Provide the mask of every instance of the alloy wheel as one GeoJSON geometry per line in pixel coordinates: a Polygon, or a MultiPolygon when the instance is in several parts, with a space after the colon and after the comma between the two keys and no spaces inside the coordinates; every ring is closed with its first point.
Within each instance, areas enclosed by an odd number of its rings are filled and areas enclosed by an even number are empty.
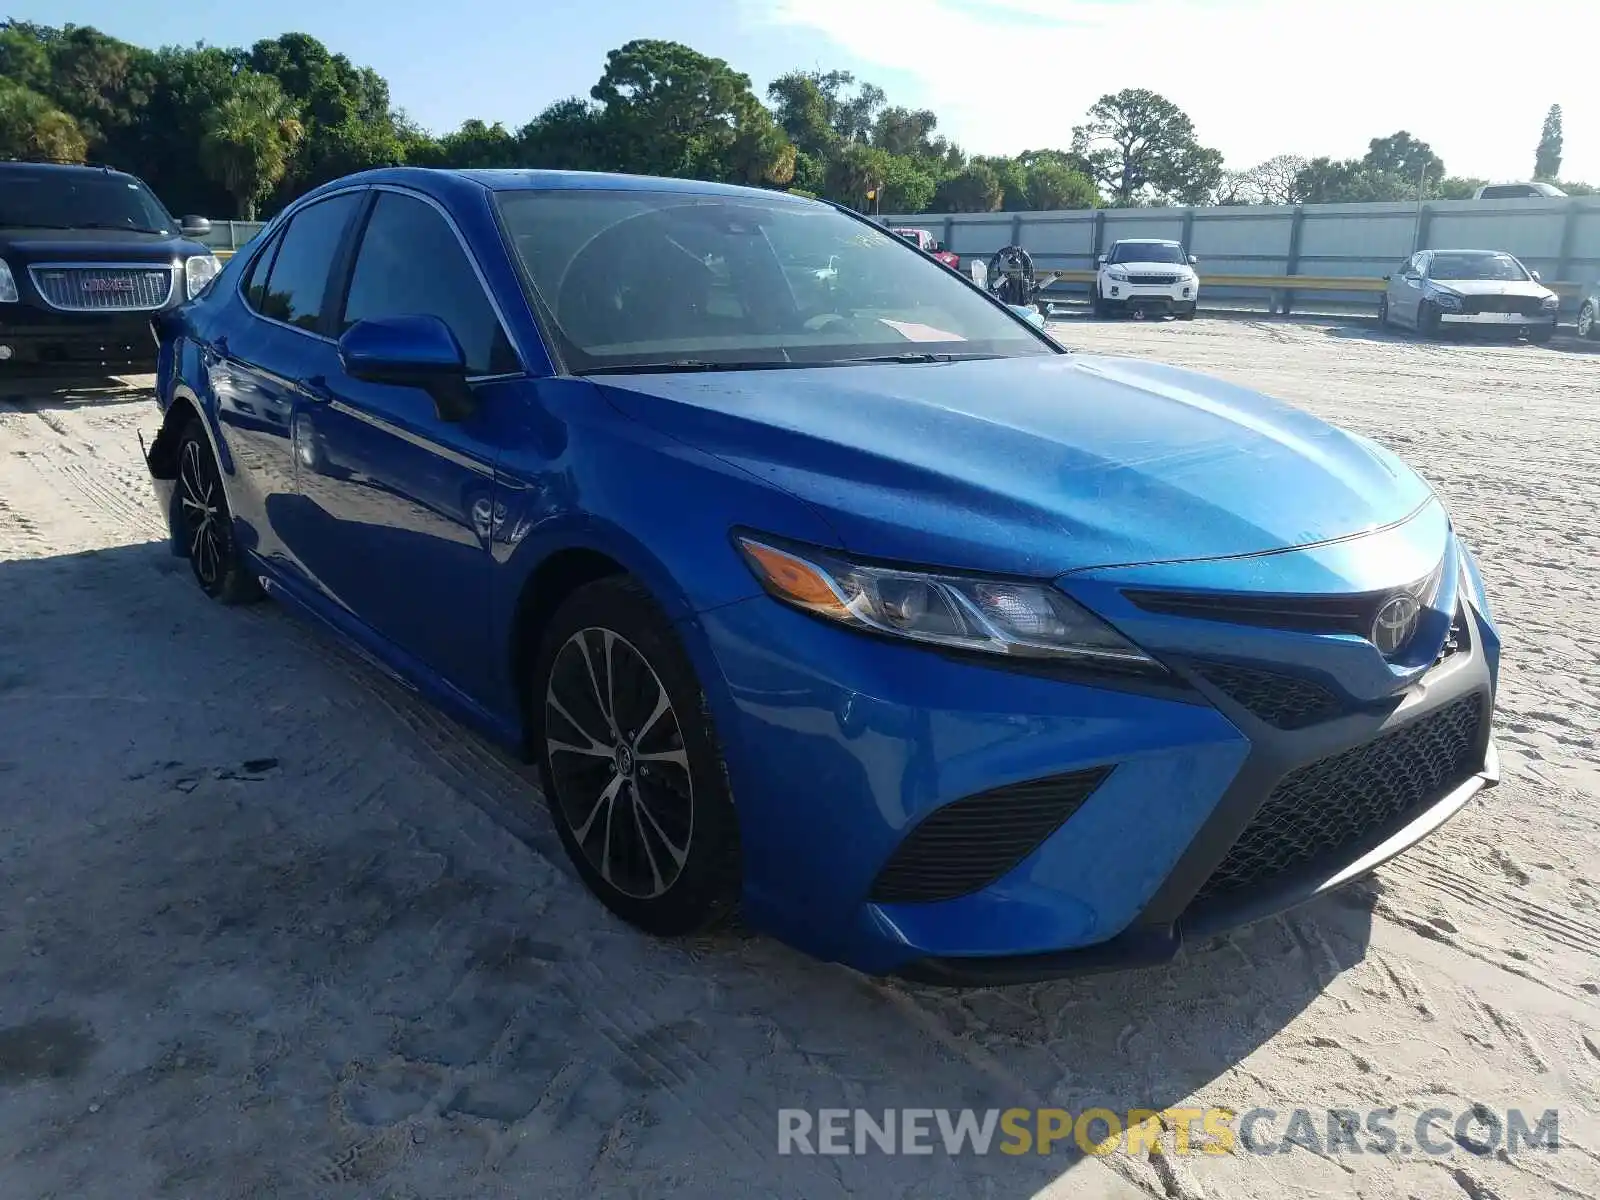
{"type": "Polygon", "coordinates": [[[196,439],[183,442],[180,461],[178,490],[187,549],[196,577],[208,591],[218,587],[223,577],[230,542],[226,526],[228,519],[219,479],[196,439]]]}
{"type": "Polygon", "coordinates": [[[693,784],[679,720],[664,684],[640,649],[611,629],[587,627],[571,635],[556,654],[549,673],[545,699],[545,752],[560,814],[589,865],[614,889],[634,899],[648,900],[663,896],[681,876],[694,832],[693,784]]]}
{"type": "Polygon", "coordinates": [[[1595,334],[1596,317],[1594,304],[1590,302],[1585,302],[1578,315],[1577,324],[1577,332],[1579,337],[1586,338],[1592,338],[1595,334]]]}

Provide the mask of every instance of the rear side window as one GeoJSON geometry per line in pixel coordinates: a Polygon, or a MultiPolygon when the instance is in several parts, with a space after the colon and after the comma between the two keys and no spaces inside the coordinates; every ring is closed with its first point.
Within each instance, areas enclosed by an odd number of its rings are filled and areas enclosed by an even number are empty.
{"type": "Polygon", "coordinates": [[[1529,198],[1538,194],[1534,189],[1525,185],[1507,185],[1503,186],[1492,186],[1485,188],[1482,197],[1487,199],[1502,198],[1529,198]]]}
{"type": "Polygon", "coordinates": [[[310,330],[321,331],[323,307],[334,259],[347,226],[363,197],[358,193],[348,193],[313,204],[295,214],[281,238],[266,281],[265,292],[256,307],[264,316],[310,330]]]}
{"type": "Polygon", "coordinates": [[[267,277],[282,236],[278,234],[261,251],[250,264],[249,272],[241,282],[241,290],[249,306],[257,311],[261,310],[266,292],[267,277]]]}
{"type": "Polygon", "coordinates": [[[514,373],[522,368],[490,301],[457,236],[445,218],[429,204],[417,198],[393,192],[380,192],[365,230],[355,262],[340,324],[341,332],[360,320],[398,316],[431,315],[445,322],[461,345],[469,375],[483,376],[514,373]]]}

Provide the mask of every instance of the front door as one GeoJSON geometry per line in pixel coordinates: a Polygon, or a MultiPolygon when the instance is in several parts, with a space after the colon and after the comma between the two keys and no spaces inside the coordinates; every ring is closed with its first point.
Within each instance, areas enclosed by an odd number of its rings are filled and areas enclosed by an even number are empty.
{"type": "Polygon", "coordinates": [[[517,389],[494,379],[519,375],[522,367],[453,224],[432,203],[410,192],[378,189],[357,248],[334,330],[340,333],[362,319],[428,314],[442,319],[460,343],[479,406],[464,421],[443,420],[425,390],[356,380],[337,367],[313,383],[315,397],[297,412],[294,434],[300,493],[327,532],[311,567],[322,590],[400,651],[471,697],[482,699],[495,673],[489,655],[491,544],[495,523],[496,430],[517,389]]]}

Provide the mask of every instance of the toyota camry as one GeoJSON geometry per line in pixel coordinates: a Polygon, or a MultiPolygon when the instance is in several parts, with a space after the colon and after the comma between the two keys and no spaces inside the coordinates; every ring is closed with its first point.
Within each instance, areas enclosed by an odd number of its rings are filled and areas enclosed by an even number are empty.
{"type": "Polygon", "coordinates": [[[1148,361],[1080,354],[878,225],[836,206],[785,194],[689,181],[537,171],[429,171],[395,168],[340,179],[291,204],[194,299],[158,321],[160,423],[145,455],[173,542],[206,595],[231,604],[269,594],[312,618],[457,717],[536,762],[546,806],[577,871],[609,910],[662,937],[708,929],[734,915],[813,954],[867,971],[955,984],[1014,981],[1166,960],[1190,941],[1296,906],[1359,877],[1432,832],[1498,776],[1490,730],[1500,645],[1476,562],[1431,488],[1385,447],[1242,387],[1148,361]]]}

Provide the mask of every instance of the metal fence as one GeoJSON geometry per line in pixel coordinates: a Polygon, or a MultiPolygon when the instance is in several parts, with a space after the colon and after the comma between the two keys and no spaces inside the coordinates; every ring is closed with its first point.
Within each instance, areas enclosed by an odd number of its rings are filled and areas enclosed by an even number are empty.
{"type": "MultiPolygon", "coordinates": [[[[1096,257],[1119,238],[1176,238],[1199,258],[1203,301],[1259,300],[1263,289],[1293,291],[1292,277],[1306,277],[1307,292],[1338,306],[1375,305],[1372,284],[1420,248],[1496,248],[1514,253],[1563,295],[1564,308],[1575,309],[1580,288],[1600,277],[1600,196],[1561,199],[1322,205],[1115,209],[967,214],[929,214],[884,216],[886,225],[927,228],[964,259],[987,256],[1010,243],[1024,247],[1040,268],[1086,274],[1094,270],[1096,257]],[[1232,286],[1208,286],[1207,275],[1226,277],[1232,286]],[[1238,277],[1261,277],[1261,285],[1248,286],[1238,277]],[[1337,290],[1337,280],[1352,279],[1350,291],[1337,290]]],[[[1087,289],[1081,279],[1060,288],[1064,292],[1087,289]]],[[[1299,308],[1313,307],[1297,292],[1299,308]]]]}
{"type": "Polygon", "coordinates": [[[244,246],[265,226],[266,222],[219,219],[213,219],[211,223],[211,232],[198,240],[215,250],[236,250],[244,246]]]}

